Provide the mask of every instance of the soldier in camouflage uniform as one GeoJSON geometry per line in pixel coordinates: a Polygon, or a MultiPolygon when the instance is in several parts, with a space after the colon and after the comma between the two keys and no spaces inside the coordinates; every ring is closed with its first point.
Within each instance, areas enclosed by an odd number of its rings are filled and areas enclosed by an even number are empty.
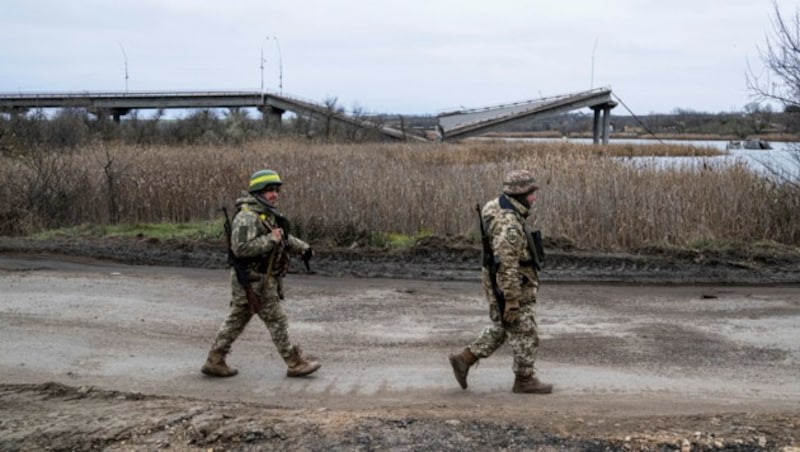
{"type": "Polygon", "coordinates": [[[321,366],[318,362],[306,360],[299,346],[291,344],[288,335],[288,319],[280,302],[282,298],[282,279],[288,267],[288,253],[300,255],[305,253],[307,258],[313,254],[308,244],[278,228],[276,205],[282,183],[278,174],[270,170],[261,170],[251,176],[248,190],[236,202],[237,211],[231,225],[231,250],[235,258],[243,261],[247,268],[247,277],[259,306],[250,307],[245,288],[238,280],[234,268],[230,276],[232,295],[229,314],[223,323],[210,349],[207,360],[201,370],[206,376],[227,377],[236,375],[238,371],[227,366],[225,358],[234,342],[255,313],[264,322],[278,351],[288,367],[287,376],[296,377],[311,374],[321,366]]]}
{"type": "Polygon", "coordinates": [[[528,393],[545,394],[552,392],[552,385],[541,382],[535,375],[534,367],[539,341],[535,316],[536,296],[539,284],[537,271],[534,265],[535,249],[531,233],[526,223],[532,204],[536,199],[537,184],[531,173],[525,170],[516,170],[508,173],[503,181],[503,194],[484,205],[481,212],[486,232],[490,238],[494,260],[497,264],[496,287],[504,295],[505,303],[504,313],[499,311],[488,269],[484,267],[482,273],[483,287],[489,304],[491,324],[463,351],[449,356],[456,380],[463,389],[467,389],[467,376],[470,367],[480,359],[488,357],[507,340],[513,352],[513,370],[516,376],[512,391],[516,393],[528,393]]]}

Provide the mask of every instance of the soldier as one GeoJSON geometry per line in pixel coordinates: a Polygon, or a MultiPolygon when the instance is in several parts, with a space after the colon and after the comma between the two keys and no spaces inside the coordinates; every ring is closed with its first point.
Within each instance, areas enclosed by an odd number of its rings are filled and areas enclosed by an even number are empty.
{"type": "Polygon", "coordinates": [[[480,359],[488,357],[508,339],[513,353],[513,370],[516,376],[512,392],[543,394],[552,393],[552,385],[541,382],[535,375],[534,364],[539,343],[535,316],[536,296],[539,284],[537,271],[538,259],[533,237],[526,223],[531,207],[536,198],[538,187],[532,174],[526,170],[515,170],[508,173],[504,179],[502,195],[486,203],[481,210],[483,226],[491,247],[491,256],[484,263],[482,274],[483,287],[489,304],[491,324],[462,352],[448,356],[456,379],[463,389],[467,389],[467,377],[470,367],[480,359]],[[497,291],[502,298],[499,307],[497,291]],[[494,265],[490,272],[489,265],[494,265]],[[496,275],[495,281],[490,277],[496,275]]]}
{"type": "Polygon", "coordinates": [[[309,244],[285,232],[278,224],[284,220],[277,212],[276,207],[282,182],[278,174],[271,170],[260,170],[251,176],[248,190],[236,202],[237,212],[233,218],[230,230],[230,247],[232,263],[231,278],[232,296],[229,313],[222,325],[210,349],[207,360],[201,369],[204,374],[217,377],[228,377],[236,375],[238,370],[228,367],[224,359],[233,344],[255,313],[265,324],[279,353],[288,367],[287,374],[290,378],[308,375],[320,368],[320,363],[304,359],[300,346],[291,344],[288,335],[288,319],[280,303],[282,297],[282,278],[288,269],[288,253],[303,255],[306,259],[313,255],[309,244]],[[238,279],[236,269],[238,265],[241,273],[238,279]]]}

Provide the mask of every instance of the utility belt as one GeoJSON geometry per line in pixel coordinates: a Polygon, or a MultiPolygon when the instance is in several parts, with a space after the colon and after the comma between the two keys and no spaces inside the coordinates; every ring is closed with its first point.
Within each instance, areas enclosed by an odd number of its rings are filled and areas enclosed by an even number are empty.
{"type": "MultiPolygon", "coordinates": [[[[532,268],[538,272],[542,268],[544,261],[544,251],[541,242],[541,236],[538,230],[531,234],[527,234],[532,237],[528,241],[528,248],[532,258],[530,259],[522,259],[518,260],[519,267],[528,267],[532,268]]],[[[498,265],[494,256],[484,256],[482,262],[482,266],[488,269],[492,265],[498,265]]]]}
{"type": "MultiPolygon", "coordinates": [[[[540,264],[534,259],[530,259],[526,260],[519,260],[518,263],[520,267],[529,267],[538,270],[540,264]]],[[[488,269],[490,264],[491,265],[492,265],[490,261],[489,263],[483,263],[483,267],[488,269]]]]}
{"type": "MultiPolygon", "coordinates": [[[[263,276],[270,271],[269,266],[270,258],[270,254],[260,256],[243,258],[233,258],[232,266],[240,266],[248,270],[248,272],[254,272],[259,275],[248,277],[252,282],[261,280],[263,276]]],[[[280,277],[284,276],[288,272],[290,261],[290,256],[284,249],[275,259],[271,271],[272,276],[280,277]]]]}
{"type": "Polygon", "coordinates": [[[265,273],[267,268],[267,260],[262,256],[258,256],[254,257],[243,257],[245,258],[234,257],[230,265],[236,266],[240,266],[245,268],[249,270],[252,269],[259,273],[265,273]],[[254,265],[256,267],[253,269],[254,265]]]}

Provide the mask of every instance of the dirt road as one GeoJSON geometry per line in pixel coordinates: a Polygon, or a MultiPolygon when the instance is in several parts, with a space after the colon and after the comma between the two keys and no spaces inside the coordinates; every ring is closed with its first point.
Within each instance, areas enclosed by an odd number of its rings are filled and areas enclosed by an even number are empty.
{"type": "Polygon", "coordinates": [[[506,346],[470,372],[468,391],[458,388],[445,357],[468,343],[488,321],[478,282],[338,277],[297,274],[288,275],[285,306],[290,318],[290,336],[324,364],[320,372],[309,378],[289,379],[262,323],[253,320],[235,346],[228,362],[241,370],[233,379],[211,379],[198,372],[210,343],[227,310],[227,270],[124,265],[87,259],[0,255],[0,449],[172,449],[246,448],[370,450],[434,448],[448,450],[513,449],[728,448],[772,450],[800,445],[800,291],[798,286],[543,284],[538,311],[542,343],[537,369],[542,379],[555,384],[554,395],[521,397],[512,393],[511,357],[506,346]]]}

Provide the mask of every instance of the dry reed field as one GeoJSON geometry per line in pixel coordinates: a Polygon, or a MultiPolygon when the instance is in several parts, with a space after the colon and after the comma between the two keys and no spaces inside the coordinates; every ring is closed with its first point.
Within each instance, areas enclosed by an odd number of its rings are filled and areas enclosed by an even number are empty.
{"type": "Polygon", "coordinates": [[[220,206],[232,207],[252,172],[264,168],[277,169],[285,183],[281,201],[282,212],[292,221],[296,233],[311,240],[329,240],[340,245],[386,233],[476,237],[477,224],[474,206],[500,194],[502,175],[511,168],[532,169],[542,186],[531,222],[547,237],[563,239],[579,248],[604,250],[633,249],[655,245],[689,246],[706,242],[736,243],[770,241],[788,245],[800,244],[800,224],[794,219],[800,210],[800,193],[795,189],[770,182],[739,166],[713,170],[700,166],[668,169],[635,165],[614,155],[675,155],[687,152],[685,147],[647,148],[580,145],[566,143],[470,141],[454,144],[375,143],[371,144],[328,144],[294,140],[261,140],[236,146],[142,147],[102,143],[70,151],[34,151],[26,154],[0,157],[2,207],[0,211],[0,235],[26,234],[44,229],[86,224],[221,221],[220,206]]]}

